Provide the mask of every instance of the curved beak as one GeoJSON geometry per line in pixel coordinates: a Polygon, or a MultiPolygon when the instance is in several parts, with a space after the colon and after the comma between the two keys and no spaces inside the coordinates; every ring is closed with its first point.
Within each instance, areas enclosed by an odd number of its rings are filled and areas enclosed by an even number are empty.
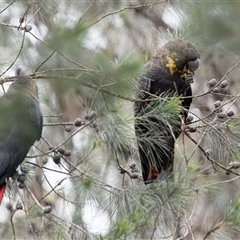
{"type": "Polygon", "coordinates": [[[198,57],[197,59],[193,61],[189,61],[187,65],[187,69],[193,72],[197,70],[199,66],[200,62],[200,60],[198,57]]]}

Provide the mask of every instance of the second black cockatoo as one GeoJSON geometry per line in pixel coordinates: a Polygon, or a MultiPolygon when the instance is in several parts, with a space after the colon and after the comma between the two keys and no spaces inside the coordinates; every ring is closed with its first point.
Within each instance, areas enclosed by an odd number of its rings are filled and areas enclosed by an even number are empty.
{"type": "Polygon", "coordinates": [[[6,180],[14,174],[18,165],[22,163],[34,142],[41,138],[43,123],[42,115],[39,107],[38,96],[38,87],[30,76],[17,75],[15,81],[10,86],[6,93],[1,96],[0,101],[0,203],[1,203],[6,187],[6,180]]]}
{"type": "MultiPolygon", "coordinates": [[[[158,50],[156,53],[145,66],[144,70],[138,81],[138,87],[137,100],[134,104],[135,118],[135,131],[142,168],[142,173],[144,181],[147,184],[158,178],[162,179],[173,174],[174,149],[175,139],[178,138],[181,132],[181,116],[177,117],[177,124],[171,128],[170,124],[165,124],[159,119],[161,116],[150,116],[153,111],[153,108],[158,106],[156,99],[153,102],[153,97],[166,95],[172,97],[174,94],[180,97],[189,97],[180,99],[183,107],[182,114],[182,118],[186,119],[187,115],[187,111],[190,107],[192,100],[191,96],[192,96],[191,84],[193,80],[194,71],[199,67],[200,55],[197,48],[191,43],[182,39],[175,39],[170,41],[158,50]],[[156,140],[161,137],[165,143],[162,147],[160,141],[156,140]]],[[[162,101],[160,97],[158,101],[162,101]]]]}

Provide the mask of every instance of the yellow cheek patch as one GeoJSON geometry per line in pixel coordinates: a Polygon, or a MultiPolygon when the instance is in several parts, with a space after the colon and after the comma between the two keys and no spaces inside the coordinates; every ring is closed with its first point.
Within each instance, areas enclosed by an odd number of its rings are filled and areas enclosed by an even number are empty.
{"type": "MultiPolygon", "coordinates": [[[[180,74],[180,77],[183,78],[187,76],[187,73],[186,72],[182,72],[184,73],[180,74]]],[[[181,73],[181,71],[178,72],[181,73]]]]}
{"type": "Polygon", "coordinates": [[[187,75],[191,75],[194,76],[194,73],[193,72],[189,70],[186,70],[182,72],[180,71],[179,70],[180,77],[183,78],[187,76],[187,75]]]}
{"type": "Polygon", "coordinates": [[[166,66],[169,70],[170,74],[173,75],[176,69],[176,64],[174,60],[174,59],[169,56],[166,56],[167,62],[166,66]]]}

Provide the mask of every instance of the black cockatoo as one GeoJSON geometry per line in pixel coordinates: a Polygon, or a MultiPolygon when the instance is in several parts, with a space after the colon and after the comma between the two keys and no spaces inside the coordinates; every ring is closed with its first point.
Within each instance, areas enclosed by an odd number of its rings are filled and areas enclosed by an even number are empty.
{"type": "Polygon", "coordinates": [[[39,107],[38,96],[38,90],[37,86],[31,77],[22,75],[19,74],[14,82],[10,86],[6,93],[1,96],[0,101],[0,203],[1,203],[6,187],[6,180],[13,175],[18,165],[22,163],[34,142],[41,138],[43,123],[42,115],[39,107]]]}
{"type": "Polygon", "coordinates": [[[156,53],[145,66],[144,70],[138,81],[138,87],[137,100],[134,104],[135,120],[135,131],[142,168],[142,173],[145,184],[150,183],[155,179],[159,178],[161,179],[172,175],[173,171],[174,151],[174,147],[175,139],[178,138],[181,132],[181,118],[186,119],[192,100],[191,96],[192,96],[191,84],[193,80],[194,71],[199,67],[200,57],[198,49],[191,43],[182,39],[175,39],[170,41],[158,50],[156,53]],[[164,95],[173,96],[174,94],[180,97],[186,97],[181,99],[182,107],[183,105],[182,116],[177,117],[178,124],[171,129],[168,124],[165,124],[158,118],[162,116],[153,117],[149,114],[157,104],[156,100],[153,101],[154,96],[162,96],[164,95]],[[161,146],[157,140],[159,138],[164,138],[165,146],[161,146]]]}

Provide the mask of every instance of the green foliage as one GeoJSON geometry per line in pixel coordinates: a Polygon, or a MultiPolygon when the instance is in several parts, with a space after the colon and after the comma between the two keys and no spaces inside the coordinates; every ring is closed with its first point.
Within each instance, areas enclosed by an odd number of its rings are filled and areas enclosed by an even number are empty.
{"type": "Polygon", "coordinates": [[[52,239],[60,239],[67,240],[71,238],[67,235],[69,234],[66,234],[66,230],[60,225],[56,226],[51,230],[49,238],[52,239]]]}
{"type": "Polygon", "coordinates": [[[240,223],[240,218],[239,214],[240,208],[240,199],[238,194],[234,200],[227,209],[226,209],[224,218],[226,219],[228,225],[232,228],[237,231],[239,231],[238,227],[240,223]]]}
{"type": "MultiPolygon", "coordinates": [[[[141,134],[141,138],[137,138],[139,143],[143,142],[143,146],[144,145],[148,144],[148,147],[142,151],[148,151],[148,155],[155,154],[154,144],[158,145],[158,147],[162,149],[168,151],[169,145],[168,146],[169,138],[174,135],[174,131],[180,131],[180,115],[183,111],[179,97],[168,93],[154,99],[149,103],[142,103],[145,104],[143,111],[140,115],[135,118],[135,123],[140,132],[142,125],[151,131],[141,134]],[[172,135],[169,136],[169,129],[172,135]]],[[[154,157],[151,158],[154,159],[154,157]]]]}
{"type": "Polygon", "coordinates": [[[176,123],[180,114],[183,110],[181,106],[181,102],[178,96],[171,96],[167,94],[160,97],[157,97],[151,101],[151,103],[146,106],[146,111],[143,113],[145,113],[143,117],[155,117],[157,118],[161,121],[167,123],[172,124],[176,123]]]}
{"type": "Polygon", "coordinates": [[[135,210],[131,216],[123,216],[118,218],[116,223],[114,223],[114,227],[110,233],[107,235],[108,239],[124,239],[129,236],[133,236],[136,235],[137,232],[140,232],[148,226],[149,226],[150,222],[149,221],[151,220],[150,217],[146,216],[147,215],[141,213],[139,210],[135,210]]]}
{"type": "Polygon", "coordinates": [[[112,239],[122,239],[120,238],[126,236],[134,231],[134,225],[131,220],[130,218],[130,220],[126,218],[119,218],[116,223],[116,224],[115,228],[113,232],[113,236],[109,238],[112,239]]]}
{"type": "Polygon", "coordinates": [[[98,124],[99,124],[100,134],[102,133],[103,141],[106,142],[107,147],[110,155],[116,156],[116,152],[119,151],[121,152],[130,148],[133,143],[131,142],[133,141],[132,132],[129,125],[131,121],[131,120],[130,116],[124,114],[120,115],[119,112],[123,111],[123,104],[115,102],[112,102],[111,105],[107,104],[106,108],[102,114],[97,120],[98,124]]]}
{"type": "MultiPolygon", "coordinates": [[[[109,199],[108,210],[110,207],[111,215],[116,216],[116,223],[114,220],[112,229],[110,232],[109,239],[127,238],[134,238],[138,239],[144,233],[145,238],[149,239],[151,235],[155,235],[156,227],[159,226],[164,226],[161,230],[162,234],[173,231],[176,226],[175,218],[176,219],[183,216],[192,206],[192,201],[191,194],[189,191],[189,186],[186,184],[185,177],[179,177],[178,182],[173,182],[169,181],[165,182],[158,182],[146,186],[126,187],[125,189],[115,192],[113,196],[109,199]]],[[[157,237],[159,233],[156,236],[157,237]]]]}
{"type": "MultiPolygon", "coordinates": [[[[9,86],[3,82],[11,81],[15,65],[23,66],[24,72],[38,79],[41,106],[45,123],[43,138],[30,152],[24,164],[30,166],[24,172],[27,186],[35,198],[25,189],[18,191],[8,191],[7,195],[15,208],[15,200],[24,203],[24,211],[13,208],[13,213],[5,209],[6,197],[1,205],[1,216],[6,218],[1,221],[0,235],[15,239],[21,238],[68,239],[146,239],[179,238],[194,239],[198,238],[239,239],[239,183],[233,174],[225,175],[229,162],[239,162],[240,153],[239,144],[240,129],[238,116],[239,108],[239,68],[237,67],[224,77],[229,80],[230,86],[221,90],[219,94],[212,94],[204,81],[215,77],[218,82],[239,59],[239,14],[237,2],[209,1],[146,1],[132,1],[128,4],[124,1],[42,1],[2,1],[1,6],[1,64],[1,83],[4,90],[9,86]],[[201,54],[201,65],[194,78],[193,93],[195,97],[190,110],[195,117],[192,125],[178,125],[183,110],[181,106],[181,97],[167,93],[148,102],[143,116],[133,117],[133,105],[138,76],[141,68],[163,42],[176,37],[182,37],[198,44],[201,54]],[[142,182],[133,126],[134,121],[151,127],[154,133],[150,136],[144,136],[151,146],[156,143],[164,149],[168,149],[166,130],[197,128],[195,132],[190,130],[189,137],[179,137],[175,150],[177,161],[174,178],[163,181],[158,180],[146,186],[142,182]],[[61,144],[71,151],[71,156],[61,156],[61,164],[56,165],[51,161],[43,165],[42,157],[51,157],[61,144]],[[218,119],[217,112],[212,103],[217,100],[223,101],[223,114],[233,107],[235,116],[218,119]],[[121,175],[118,170],[117,158],[125,170],[130,171],[129,162],[135,162],[137,166],[137,179],[131,179],[128,171],[121,175]],[[98,213],[91,218],[92,224],[101,214],[99,228],[93,229],[86,222],[85,217],[91,215],[86,209],[88,205],[98,213]],[[25,222],[28,227],[22,227],[10,221],[10,215],[19,214],[19,223],[25,222]],[[43,216],[42,207],[50,202],[53,210],[51,214],[43,216]],[[89,120],[84,117],[92,111],[96,111],[96,116],[89,120]],[[82,118],[81,126],[74,126],[75,118],[82,118]],[[27,24],[32,26],[32,31],[26,33],[23,27],[27,24]],[[211,150],[208,161],[205,161],[207,149],[211,150]],[[169,22],[170,18],[177,23],[175,28],[169,22]],[[158,128],[162,128],[162,134],[154,134],[158,128]],[[25,17],[20,27],[19,17],[25,17]],[[51,173],[43,176],[45,170],[51,173]],[[71,131],[64,131],[68,126],[71,131]]],[[[19,184],[10,180],[10,186],[19,184]]],[[[230,169],[237,174],[239,169],[230,169]]]]}
{"type": "Polygon", "coordinates": [[[73,178],[75,191],[72,193],[75,199],[76,203],[80,206],[84,204],[86,200],[90,200],[97,201],[99,192],[99,185],[95,178],[94,178],[90,176],[84,176],[83,179],[74,179],[73,178]]]}
{"type": "MultiPolygon", "coordinates": [[[[165,102],[162,107],[159,108],[160,112],[161,115],[163,119],[169,119],[166,121],[171,123],[171,120],[176,120],[179,116],[180,114],[183,110],[181,106],[181,102],[179,97],[175,95],[175,96],[170,97],[170,99],[169,99],[168,95],[166,100],[164,100],[165,102]]],[[[158,112],[157,113],[158,115],[158,112]]]]}
{"type": "Polygon", "coordinates": [[[211,157],[218,160],[218,162],[224,163],[225,167],[226,166],[232,161],[238,161],[240,154],[239,143],[240,139],[239,136],[240,127],[238,121],[237,121],[233,119],[223,123],[216,121],[215,124],[211,124],[207,129],[207,133],[205,137],[206,138],[207,146],[211,151],[211,157]]]}

